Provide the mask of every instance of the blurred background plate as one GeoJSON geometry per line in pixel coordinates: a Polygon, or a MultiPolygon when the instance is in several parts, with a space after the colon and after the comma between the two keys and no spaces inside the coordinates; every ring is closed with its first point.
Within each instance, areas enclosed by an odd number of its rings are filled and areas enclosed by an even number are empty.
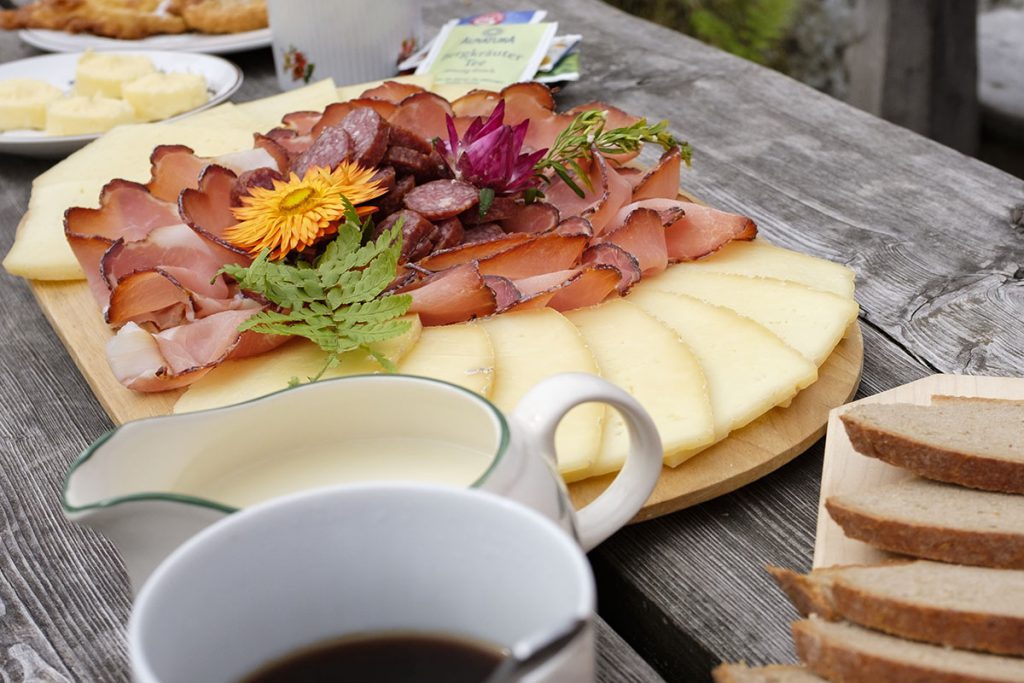
{"type": "Polygon", "coordinates": [[[39,29],[26,29],[19,31],[18,36],[24,42],[44,51],[65,53],[70,52],[122,50],[158,50],[179,52],[225,54],[265,47],[271,45],[271,32],[269,28],[231,34],[208,34],[188,33],[151,36],[140,40],[124,40],[108,38],[85,33],[74,34],[65,32],[39,29]]]}
{"type": "MultiPolygon", "coordinates": [[[[241,85],[244,76],[237,66],[219,57],[209,55],[162,51],[126,51],[126,53],[149,57],[158,71],[198,73],[206,79],[209,98],[203,105],[163,121],[175,121],[212,107],[228,99],[241,85]]],[[[37,130],[14,130],[0,132],[0,153],[15,154],[44,158],[62,158],[98,138],[100,133],[69,136],[53,136],[37,130]]],[[[74,83],[76,65],[81,56],[79,52],[39,56],[0,64],[0,80],[15,79],[33,79],[48,82],[65,91],[69,91],[74,83]]]]}

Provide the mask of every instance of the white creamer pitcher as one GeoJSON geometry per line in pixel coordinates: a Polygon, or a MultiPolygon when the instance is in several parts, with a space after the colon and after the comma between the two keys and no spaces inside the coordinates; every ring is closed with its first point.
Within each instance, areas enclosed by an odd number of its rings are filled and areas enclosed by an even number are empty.
{"type": "Polygon", "coordinates": [[[123,557],[136,592],[160,561],[190,536],[240,507],[301,490],[367,480],[416,480],[485,490],[518,501],[553,519],[588,551],[628,522],[650,496],[661,470],[662,446],[652,419],[632,397],[606,381],[588,374],[561,374],[543,381],[530,390],[508,418],[481,396],[451,384],[421,377],[382,374],[345,377],[304,385],[233,406],[180,415],[150,418],[127,423],[103,435],[70,466],[62,500],[67,518],[91,527],[115,542],[123,557]],[[585,402],[605,402],[620,412],[630,431],[631,453],[613,483],[594,501],[575,513],[555,464],[555,429],[571,408],[585,402]]]}

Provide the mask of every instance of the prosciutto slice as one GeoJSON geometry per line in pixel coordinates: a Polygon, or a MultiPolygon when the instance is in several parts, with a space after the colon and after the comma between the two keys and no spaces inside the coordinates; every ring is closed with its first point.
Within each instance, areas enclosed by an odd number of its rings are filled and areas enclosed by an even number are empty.
{"type": "Polygon", "coordinates": [[[663,223],[661,214],[653,209],[640,207],[631,210],[620,227],[595,239],[597,243],[607,242],[617,245],[634,256],[639,264],[643,278],[662,272],[668,266],[668,252],[666,240],[666,227],[663,223]]]}
{"type": "Polygon", "coordinates": [[[499,221],[506,231],[513,233],[543,233],[553,228],[559,223],[560,213],[555,205],[545,202],[538,202],[520,207],[508,218],[499,221]]]}
{"type": "Polygon", "coordinates": [[[616,288],[621,295],[625,295],[633,285],[641,279],[641,269],[636,257],[615,244],[609,243],[603,243],[588,247],[582,257],[581,262],[586,265],[606,265],[614,267],[620,274],[620,278],[616,288]]]}
{"type": "Polygon", "coordinates": [[[588,175],[591,186],[589,190],[582,180],[577,180],[577,185],[586,192],[582,198],[565,183],[559,179],[545,191],[547,201],[556,206],[562,216],[580,216],[589,220],[596,235],[600,235],[622,206],[628,202],[631,196],[631,188],[627,180],[621,177],[607,162],[601,154],[593,150],[588,175]]]}
{"type": "Polygon", "coordinates": [[[402,100],[395,112],[387,120],[391,124],[413,133],[425,140],[430,140],[436,137],[447,138],[446,116],[451,116],[453,112],[450,104],[443,98],[435,94],[427,92],[419,92],[402,100]]]}
{"type": "Polygon", "coordinates": [[[677,199],[679,192],[679,179],[681,167],[681,150],[677,147],[673,147],[662,154],[657,165],[649,171],[643,175],[632,191],[632,201],[654,198],[677,199]]]}
{"type": "Polygon", "coordinates": [[[487,258],[505,251],[519,244],[529,241],[530,236],[525,234],[507,234],[494,239],[470,242],[448,249],[436,252],[419,261],[417,265],[424,269],[432,271],[439,271],[457,265],[487,258]]]}
{"type": "Polygon", "coordinates": [[[212,281],[201,279],[192,269],[177,267],[158,268],[150,270],[135,271],[120,279],[110,295],[110,301],[106,314],[106,321],[115,328],[129,322],[162,330],[227,310],[261,308],[256,301],[231,291],[221,277],[212,281]]]}
{"type": "Polygon", "coordinates": [[[281,155],[276,149],[272,154],[267,144],[250,149],[214,157],[197,157],[191,148],[181,145],[163,145],[156,148],[151,156],[151,179],[147,187],[154,197],[170,202],[176,202],[182,190],[197,187],[200,176],[204,169],[212,164],[223,166],[238,174],[259,168],[271,168],[276,171],[280,172],[279,162],[281,155]]]}
{"type": "Polygon", "coordinates": [[[239,255],[244,255],[245,251],[230,244],[224,237],[225,230],[239,223],[232,211],[232,198],[237,191],[237,177],[234,172],[217,165],[211,165],[204,169],[198,183],[198,188],[184,190],[178,199],[180,218],[196,233],[239,255]]]}
{"type": "Polygon", "coordinates": [[[360,95],[360,99],[370,99],[388,102],[397,104],[409,97],[416,94],[426,92],[424,88],[414,84],[397,82],[398,81],[388,80],[378,86],[366,90],[360,95]]]}
{"type": "Polygon", "coordinates": [[[646,199],[626,205],[619,212],[615,220],[624,221],[630,212],[638,208],[652,209],[662,214],[663,222],[668,222],[665,235],[669,261],[673,263],[697,259],[712,253],[734,239],[751,240],[757,235],[757,226],[750,218],[690,202],[668,199],[646,199]]]}
{"type": "Polygon", "coordinates": [[[599,303],[616,291],[617,285],[621,278],[621,273],[611,265],[590,265],[573,269],[558,271],[519,280],[514,283],[524,295],[518,310],[542,306],[547,306],[559,311],[565,311],[599,303]]]}
{"type": "Polygon", "coordinates": [[[410,287],[398,292],[408,294],[413,298],[408,312],[419,314],[421,320],[424,325],[440,325],[462,322],[494,313],[497,307],[497,301],[495,293],[488,285],[474,263],[465,263],[432,275],[410,287]]]}
{"type": "Polygon", "coordinates": [[[478,270],[485,275],[499,275],[515,280],[573,267],[578,263],[589,239],[583,235],[567,236],[552,232],[543,234],[480,261],[478,270]]]}

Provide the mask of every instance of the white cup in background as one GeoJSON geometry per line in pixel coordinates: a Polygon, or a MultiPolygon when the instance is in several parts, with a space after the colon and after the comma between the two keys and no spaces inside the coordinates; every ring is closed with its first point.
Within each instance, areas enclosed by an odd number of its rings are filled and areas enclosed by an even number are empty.
{"type": "Polygon", "coordinates": [[[138,683],[234,683],[271,661],[303,648],[341,636],[371,632],[413,632],[467,637],[507,648],[581,620],[588,625],[541,666],[520,680],[524,683],[593,683],[595,583],[581,549],[552,522],[529,508],[485,492],[418,484],[370,483],[311,491],[269,501],[226,518],[181,545],[152,575],[135,602],[129,625],[129,642],[134,680],[138,683]]]}
{"type": "Polygon", "coordinates": [[[421,0],[268,0],[268,20],[273,35],[272,48],[278,80],[281,90],[289,90],[330,77],[338,86],[388,78],[395,75],[399,58],[412,50],[421,36],[421,0]]]}

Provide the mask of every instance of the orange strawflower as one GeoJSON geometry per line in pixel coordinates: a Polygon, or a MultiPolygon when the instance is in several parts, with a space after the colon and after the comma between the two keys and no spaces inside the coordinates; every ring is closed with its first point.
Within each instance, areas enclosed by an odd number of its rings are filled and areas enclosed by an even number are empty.
{"type": "Polygon", "coordinates": [[[379,181],[370,181],[377,169],[363,167],[351,162],[342,162],[333,172],[323,167],[310,168],[301,179],[293,172],[286,181],[273,180],[273,189],[254,187],[241,200],[242,206],[232,208],[233,214],[240,222],[225,231],[225,239],[255,255],[267,248],[271,250],[270,260],[280,260],[293,250],[306,248],[324,237],[335,233],[339,221],[344,219],[345,207],[342,196],[354,205],[361,217],[377,210],[373,207],[358,205],[385,194],[386,189],[380,187],[379,181]]]}

